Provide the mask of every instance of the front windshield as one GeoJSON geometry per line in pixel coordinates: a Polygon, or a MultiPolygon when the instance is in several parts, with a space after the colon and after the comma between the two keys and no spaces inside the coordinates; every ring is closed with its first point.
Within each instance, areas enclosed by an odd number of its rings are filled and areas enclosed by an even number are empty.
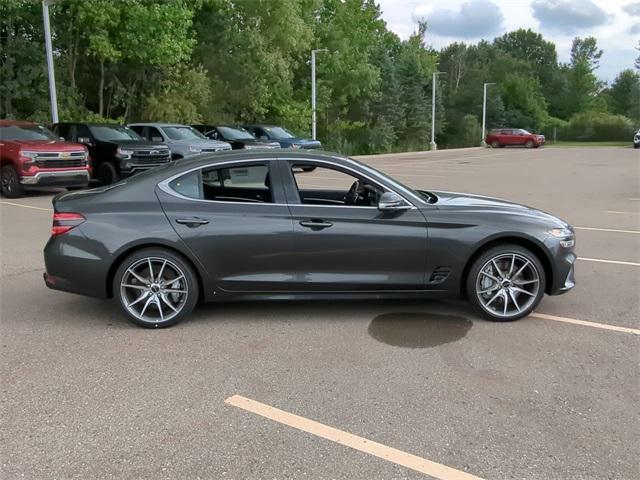
{"type": "Polygon", "coordinates": [[[528,130],[520,129],[519,132],[526,135],[530,135],[530,132],[526,131],[528,130]]]}
{"type": "Polygon", "coordinates": [[[264,130],[268,132],[271,137],[279,140],[282,139],[295,138],[295,135],[294,135],[283,128],[281,127],[265,127],[264,130]]]}
{"type": "Polygon", "coordinates": [[[246,130],[242,128],[238,128],[222,126],[217,128],[224,138],[232,140],[251,140],[256,138],[246,130]]]}
{"type": "Polygon", "coordinates": [[[25,140],[44,140],[42,141],[58,140],[58,137],[52,132],[43,126],[41,125],[2,125],[0,128],[0,140],[16,140],[20,141],[25,140]]]}
{"type": "Polygon", "coordinates": [[[94,125],[89,127],[91,132],[95,138],[101,141],[139,140],[144,140],[140,136],[128,127],[117,125],[102,125],[98,126],[94,125]]]}
{"type": "Polygon", "coordinates": [[[163,127],[163,130],[170,139],[175,140],[197,140],[206,139],[206,137],[201,134],[196,130],[189,126],[173,126],[171,127],[163,127]]]}

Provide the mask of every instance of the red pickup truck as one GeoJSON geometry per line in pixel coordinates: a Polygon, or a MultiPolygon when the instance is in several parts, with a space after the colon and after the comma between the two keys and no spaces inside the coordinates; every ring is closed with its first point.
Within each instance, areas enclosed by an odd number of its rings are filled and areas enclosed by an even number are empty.
{"type": "Polygon", "coordinates": [[[87,149],[84,145],[60,140],[49,130],[40,124],[28,122],[11,120],[0,120],[0,147],[1,191],[2,195],[11,198],[17,198],[23,195],[25,188],[41,186],[55,186],[73,188],[79,188],[86,187],[89,182],[89,158],[87,149]]]}
{"type": "Polygon", "coordinates": [[[494,148],[516,145],[520,145],[529,148],[537,148],[545,143],[545,135],[533,134],[524,129],[508,128],[497,129],[491,130],[485,139],[486,144],[494,148]]]}

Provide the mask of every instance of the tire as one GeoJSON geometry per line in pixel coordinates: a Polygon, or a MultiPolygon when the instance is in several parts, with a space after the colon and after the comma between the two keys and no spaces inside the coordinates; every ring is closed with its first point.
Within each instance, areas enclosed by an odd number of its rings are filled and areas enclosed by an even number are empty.
{"type": "Polygon", "coordinates": [[[636,144],[634,144],[633,147],[635,149],[640,148],[640,143],[636,144]]]}
{"type": "Polygon", "coordinates": [[[100,186],[104,186],[112,184],[118,180],[118,175],[117,170],[115,166],[112,162],[104,162],[98,167],[97,176],[98,182],[100,186]]]}
{"type": "Polygon", "coordinates": [[[493,321],[513,321],[527,316],[536,308],[544,295],[546,285],[544,268],[536,255],[526,248],[511,243],[494,247],[481,254],[473,263],[465,280],[468,300],[483,317],[493,321]],[[501,274],[497,273],[498,268],[501,274]],[[505,305],[505,296],[507,300],[505,305]]]}
{"type": "Polygon", "coordinates": [[[2,195],[7,198],[18,198],[24,195],[24,190],[20,182],[20,177],[12,165],[7,165],[1,168],[1,186],[0,191],[2,195]]]}
{"type": "Polygon", "coordinates": [[[526,147],[524,148],[529,148],[529,149],[533,147],[534,145],[533,141],[531,140],[527,140],[524,145],[526,147]]]}
{"type": "Polygon", "coordinates": [[[190,263],[179,254],[160,248],[149,248],[135,252],[123,260],[115,273],[112,287],[114,295],[127,318],[136,325],[147,328],[165,328],[177,324],[190,314],[199,299],[199,286],[196,274],[190,263]],[[149,276],[150,264],[153,274],[149,276]]]}
{"type": "Polygon", "coordinates": [[[497,140],[495,140],[491,142],[492,149],[493,148],[500,148],[501,146],[500,142],[497,140]]]}

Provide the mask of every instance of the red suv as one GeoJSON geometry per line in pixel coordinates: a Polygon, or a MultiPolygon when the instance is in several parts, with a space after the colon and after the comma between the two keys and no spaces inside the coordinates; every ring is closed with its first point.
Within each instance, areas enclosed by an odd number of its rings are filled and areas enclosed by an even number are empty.
{"type": "Polygon", "coordinates": [[[521,145],[527,148],[537,148],[545,143],[545,139],[544,135],[533,134],[523,129],[504,128],[502,129],[495,129],[490,131],[485,140],[486,144],[496,148],[512,145],[521,145]]]}
{"type": "Polygon", "coordinates": [[[54,186],[78,188],[87,187],[89,180],[89,161],[87,148],[83,145],[76,143],[62,141],[49,130],[42,125],[29,122],[9,120],[0,120],[0,140],[1,194],[9,198],[16,198],[22,196],[25,187],[34,186],[54,186]]]}

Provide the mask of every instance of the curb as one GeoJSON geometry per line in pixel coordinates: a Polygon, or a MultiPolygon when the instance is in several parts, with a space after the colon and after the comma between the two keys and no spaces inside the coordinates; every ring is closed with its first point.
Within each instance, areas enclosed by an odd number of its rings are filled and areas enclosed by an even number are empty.
{"type": "Polygon", "coordinates": [[[361,155],[351,156],[352,158],[357,159],[386,158],[397,157],[400,158],[410,156],[433,155],[437,155],[441,153],[454,152],[470,151],[474,151],[484,149],[487,147],[464,147],[466,148],[447,149],[431,151],[432,150],[424,151],[401,152],[397,153],[376,154],[366,155],[361,155]]]}

